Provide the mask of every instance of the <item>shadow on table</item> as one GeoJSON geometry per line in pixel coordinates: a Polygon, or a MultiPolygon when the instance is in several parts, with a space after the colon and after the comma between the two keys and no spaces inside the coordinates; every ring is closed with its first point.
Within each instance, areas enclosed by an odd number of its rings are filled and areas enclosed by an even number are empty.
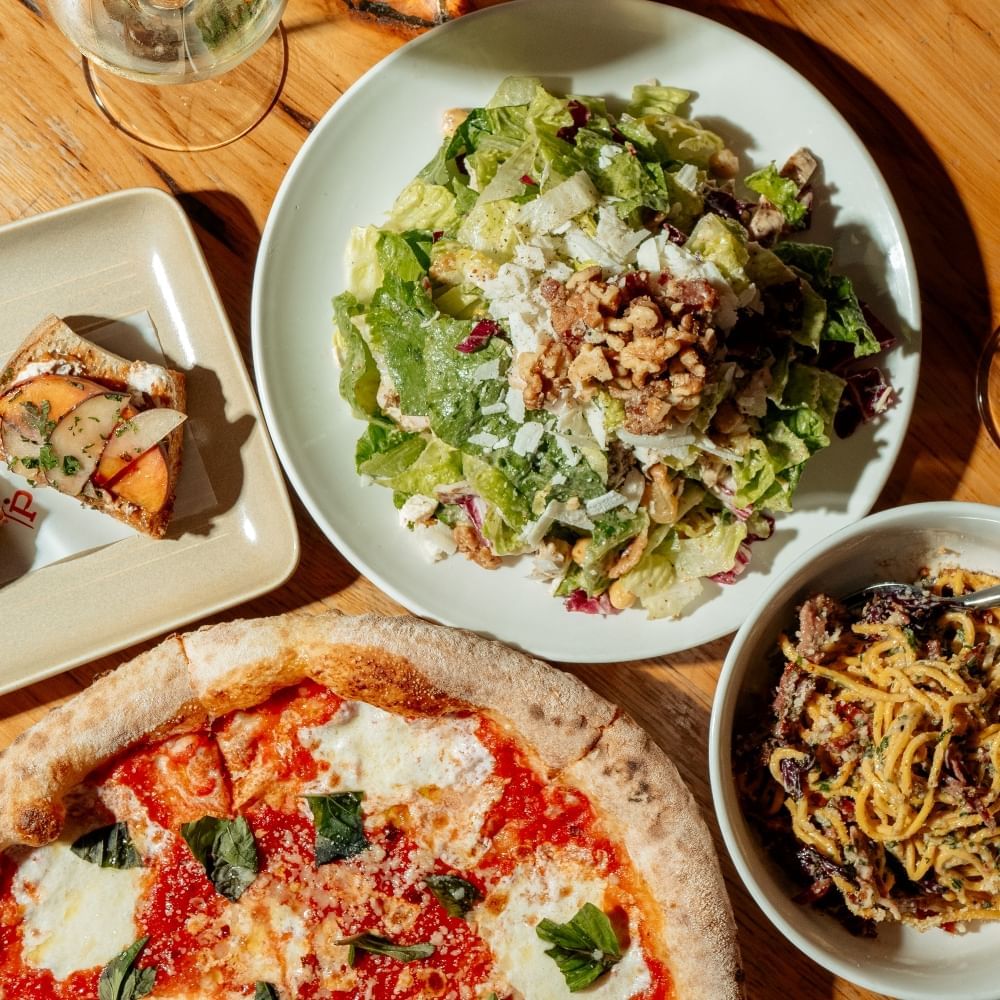
{"type": "Polygon", "coordinates": [[[796,31],[755,14],[725,9],[715,1],[695,0],[687,8],[730,26],[774,52],[820,89],[860,136],[888,182],[909,235],[920,281],[923,320],[922,373],[913,417],[890,483],[884,489],[877,506],[951,497],[956,491],[980,430],[975,401],[975,372],[977,355],[990,331],[989,293],[983,264],[969,215],[945,168],[917,126],[873,80],[822,45],[796,31]]]}

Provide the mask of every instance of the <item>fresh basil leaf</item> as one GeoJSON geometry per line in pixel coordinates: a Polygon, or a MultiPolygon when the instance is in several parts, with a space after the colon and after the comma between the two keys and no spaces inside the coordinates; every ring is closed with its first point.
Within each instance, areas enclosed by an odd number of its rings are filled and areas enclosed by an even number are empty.
{"type": "Polygon", "coordinates": [[[315,842],[316,862],[317,866],[354,856],[368,848],[369,842],[364,832],[361,811],[361,803],[364,797],[364,792],[354,791],[318,796],[306,796],[313,816],[316,833],[315,842]]]}
{"type": "Polygon", "coordinates": [[[424,880],[428,887],[450,916],[460,918],[465,916],[476,902],[481,899],[482,895],[475,885],[460,877],[448,874],[428,875],[424,880]]]}
{"type": "Polygon", "coordinates": [[[241,817],[231,820],[207,816],[181,827],[181,834],[189,846],[194,856],[204,867],[209,878],[218,891],[234,903],[253,882],[259,870],[258,856],[254,837],[245,818],[241,817]]]}
{"type": "Polygon", "coordinates": [[[135,847],[125,822],[119,822],[95,829],[77,838],[71,846],[71,850],[82,859],[103,868],[129,869],[142,866],[142,860],[135,847]]]}
{"type": "Polygon", "coordinates": [[[621,957],[621,947],[610,921],[604,912],[588,902],[568,923],[560,924],[544,918],[535,929],[538,937],[555,946],[545,952],[553,959],[564,976],[569,992],[575,992],[584,988],[606,973],[621,957]]]}
{"type": "Polygon", "coordinates": [[[409,962],[427,958],[435,953],[435,946],[429,943],[421,943],[405,946],[396,944],[387,938],[369,933],[363,933],[335,941],[335,945],[349,945],[348,963],[352,968],[357,962],[357,950],[387,956],[402,962],[409,962]]]}
{"type": "Polygon", "coordinates": [[[136,970],[135,963],[149,939],[148,936],[139,939],[109,963],[102,972],[98,984],[98,1000],[138,1000],[149,995],[153,991],[157,970],[155,966],[136,970]]]}
{"type": "Polygon", "coordinates": [[[269,983],[257,980],[255,989],[254,1000],[280,1000],[279,995],[275,987],[269,983]]]}

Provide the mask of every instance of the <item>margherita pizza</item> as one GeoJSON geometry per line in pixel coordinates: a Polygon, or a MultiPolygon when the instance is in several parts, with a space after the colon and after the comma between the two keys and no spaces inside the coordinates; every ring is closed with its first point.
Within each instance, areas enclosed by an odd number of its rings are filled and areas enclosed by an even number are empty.
{"type": "Polygon", "coordinates": [[[555,1000],[581,990],[591,998],[737,998],[743,994],[733,920],[708,832],[673,765],[632,721],[573,677],[488,640],[408,619],[325,614],[235,622],[168,639],[54,710],[0,757],[0,997],[21,1000],[172,998],[439,998],[555,1000]]]}

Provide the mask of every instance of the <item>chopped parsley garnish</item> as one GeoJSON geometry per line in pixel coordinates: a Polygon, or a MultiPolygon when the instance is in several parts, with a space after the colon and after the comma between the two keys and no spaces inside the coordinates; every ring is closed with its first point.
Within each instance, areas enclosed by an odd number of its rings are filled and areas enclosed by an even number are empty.
{"type": "Polygon", "coordinates": [[[357,964],[359,951],[388,956],[402,962],[409,962],[427,958],[435,953],[435,946],[429,943],[421,943],[410,945],[399,945],[384,937],[369,933],[363,933],[336,941],[337,945],[348,945],[348,963],[352,968],[357,964]]]}
{"type": "Polygon", "coordinates": [[[53,448],[49,444],[45,444],[40,448],[37,461],[39,467],[44,471],[55,469],[60,464],[57,456],[53,448]]]}
{"type": "Polygon", "coordinates": [[[69,455],[63,456],[62,467],[63,473],[67,476],[72,476],[78,473],[82,467],[82,463],[75,456],[69,455]]]}
{"type": "Polygon", "coordinates": [[[544,918],[535,929],[538,937],[554,946],[544,952],[553,959],[564,976],[568,990],[574,992],[583,989],[608,972],[621,958],[621,947],[608,916],[591,903],[586,903],[568,923],[561,924],[544,918]]]}

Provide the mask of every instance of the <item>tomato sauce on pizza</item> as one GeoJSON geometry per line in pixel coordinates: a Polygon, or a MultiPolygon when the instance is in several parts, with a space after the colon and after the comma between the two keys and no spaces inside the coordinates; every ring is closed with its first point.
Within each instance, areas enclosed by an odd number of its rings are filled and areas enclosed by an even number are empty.
{"type": "Polygon", "coordinates": [[[64,833],[51,845],[0,852],[0,997],[36,1000],[238,997],[314,1000],[442,998],[469,1000],[568,996],[583,983],[596,999],[664,1000],[674,995],[669,970],[658,957],[645,884],[584,793],[546,772],[528,751],[485,711],[414,717],[346,699],[310,680],[183,735],[136,746],[101,767],[68,796],[64,833]]]}

